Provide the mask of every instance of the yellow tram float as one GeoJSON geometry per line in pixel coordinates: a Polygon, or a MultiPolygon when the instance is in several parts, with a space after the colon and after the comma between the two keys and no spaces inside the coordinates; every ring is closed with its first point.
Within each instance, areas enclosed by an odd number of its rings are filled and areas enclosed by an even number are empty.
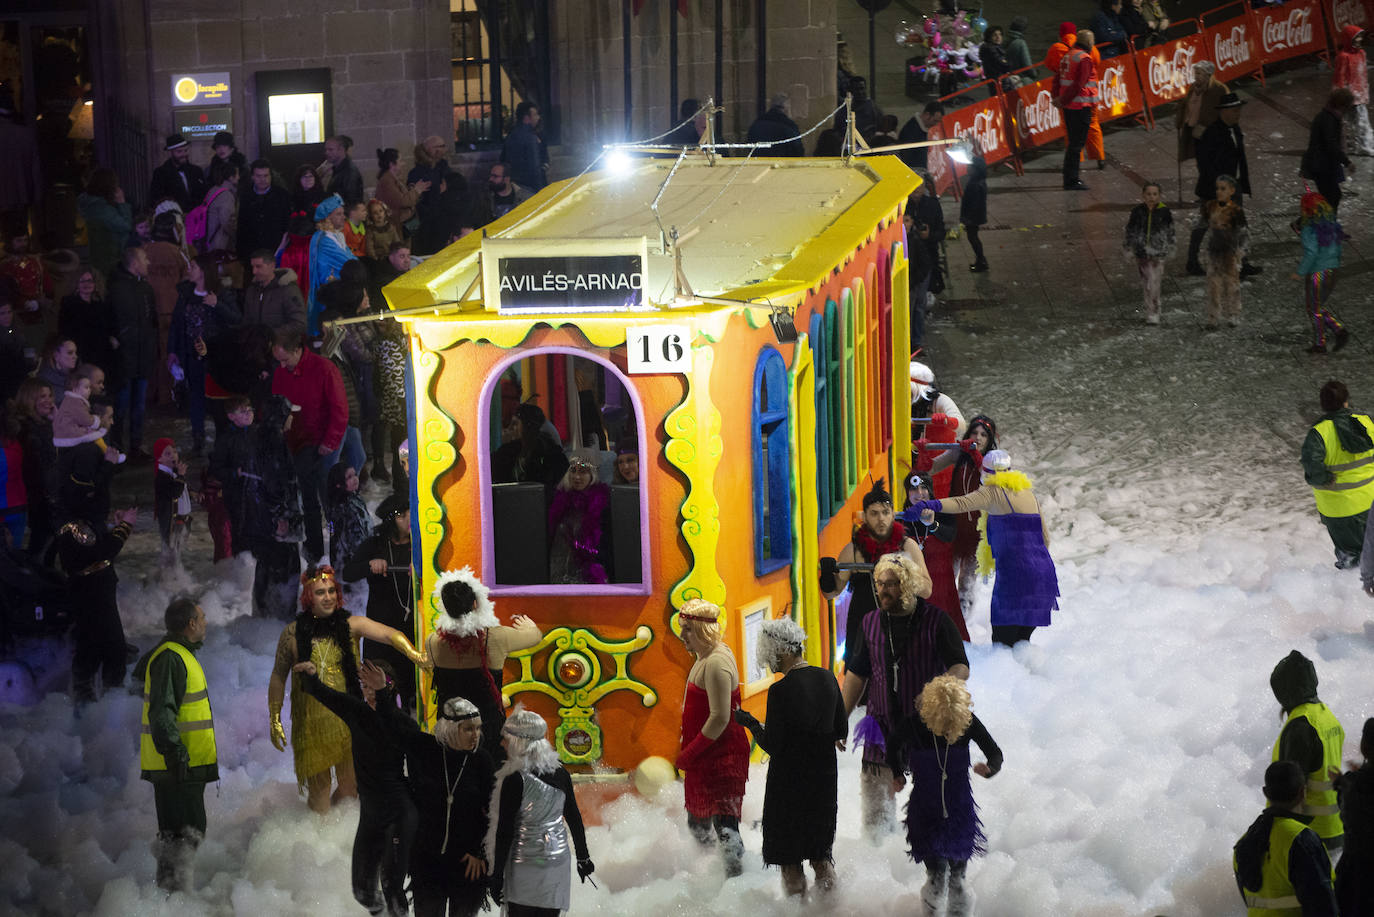
{"type": "Polygon", "coordinates": [[[409,395],[418,625],[427,636],[437,614],[431,590],[442,571],[469,566],[490,589],[499,618],[528,614],[545,634],[539,645],[508,660],[503,692],[546,716],[562,760],[598,771],[629,770],[653,754],[675,759],[689,655],[677,637],[676,609],[697,596],[722,606],[724,638],[737,656],[746,706],[759,714],[772,677],[753,661],[756,629],[766,618],[790,615],[806,630],[809,663],[838,667],[836,615],[817,586],[818,561],[846,544],[871,479],[897,480],[909,467],[908,290],[902,211],[919,179],[894,156],[822,159],[726,158],[692,150],[673,159],[639,159],[556,183],[484,230],[465,236],[385,288],[391,315],[406,325],[413,369],[409,395]],[[639,482],[611,487],[609,518],[613,547],[605,584],[548,583],[548,494],[539,483],[494,483],[492,460],[511,412],[524,402],[538,404],[566,444],[598,461],[630,447],[638,452],[639,482]]]}

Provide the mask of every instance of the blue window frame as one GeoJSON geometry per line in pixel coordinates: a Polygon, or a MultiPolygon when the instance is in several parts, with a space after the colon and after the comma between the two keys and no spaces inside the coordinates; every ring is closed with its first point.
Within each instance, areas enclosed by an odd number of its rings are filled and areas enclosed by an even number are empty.
{"type": "Polygon", "coordinates": [[[831,482],[832,478],[831,461],[832,453],[830,393],[827,369],[828,356],[824,313],[819,311],[810,318],[809,335],[815,385],[815,430],[816,480],[819,526],[823,527],[833,514],[831,482]]]}
{"type": "Polygon", "coordinates": [[[760,353],[755,369],[752,414],[752,445],[755,570],[759,576],[790,564],[792,557],[791,496],[789,426],[789,400],[787,370],[781,354],[773,347],[766,347],[760,353]]]}

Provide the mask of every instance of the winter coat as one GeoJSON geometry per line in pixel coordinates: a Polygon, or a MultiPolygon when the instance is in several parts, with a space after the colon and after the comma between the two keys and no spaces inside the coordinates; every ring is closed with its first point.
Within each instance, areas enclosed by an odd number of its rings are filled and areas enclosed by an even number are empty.
{"type": "Polygon", "coordinates": [[[201,168],[189,161],[180,166],[170,157],[154,170],[149,193],[149,203],[154,204],[165,199],[171,199],[177,202],[183,213],[187,213],[203,201],[206,190],[204,174],[201,168]]]}
{"type": "Polygon", "coordinates": [[[1340,912],[1346,915],[1360,915],[1374,913],[1374,763],[1366,761],[1363,767],[1345,774],[1336,781],[1341,798],[1341,814],[1345,832],[1342,856],[1336,868],[1335,890],[1340,912]]]}
{"type": "Polygon", "coordinates": [[[194,345],[197,338],[201,338],[207,345],[207,352],[221,336],[228,326],[237,323],[239,316],[233,302],[231,291],[226,291],[217,297],[217,303],[214,307],[206,304],[202,296],[197,294],[191,281],[187,280],[178,284],[178,300],[172,318],[167,341],[167,352],[176,356],[183,368],[202,359],[195,351],[194,345]]]}
{"type": "MultiPolygon", "coordinates": [[[[1285,714],[1301,705],[1320,702],[1317,692],[1318,679],[1313,663],[1295,649],[1275,666],[1270,679],[1271,689],[1285,714]]],[[[1321,769],[1324,757],[1323,744],[1320,736],[1305,716],[1289,721],[1280,732],[1275,760],[1295,762],[1306,775],[1321,769]]]]}
{"type": "Polygon", "coordinates": [[[327,186],[326,195],[337,194],[342,198],[345,207],[350,207],[365,200],[363,179],[358,169],[350,157],[345,156],[334,168],[327,186]]]}
{"type": "Polygon", "coordinates": [[[78,196],[77,207],[87,227],[87,236],[91,266],[103,276],[108,276],[115,265],[120,262],[126,242],[133,229],[132,209],[130,204],[111,202],[102,197],[83,193],[78,196]]]}
{"type": "Polygon", "coordinates": [[[347,562],[371,534],[367,508],[362,498],[356,492],[334,499],[328,507],[326,517],[329,535],[329,561],[336,571],[342,570],[347,562]]]}
{"type": "Polygon", "coordinates": [[[241,428],[228,421],[216,433],[216,437],[209,461],[209,473],[222,486],[223,500],[229,515],[236,551],[251,547],[246,538],[241,546],[238,540],[244,529],[245,515],[249,511],[244,500],[250,479],[239,473],[257,474],[253,441],[253,427],[241,428]]]}
{"type": "Polygon", "coordinates": [[[288,226],[291,210],[291,196],[285,189],[274,184],[263,195],[250,188],[239,194],[235,249],[241,260],[248,260],[254,251],[263,250],[274,252],[280,245],[288,226]]]}
{"type": "MultiPolygon", "coordinates": [[[[1007,38],[1005,46],[1005,52],[1008,66],[1013,72],[1033,65],[1033,61],[1023,33],[1009,28],[1006,34],[1007,38]]],[[[1026,77],[1031,74],[1021,74],[1026,77]]]]}
{"type": "Polygon", "coordinates": [[[69,391],[62,398],[53,416],[53,443],[57,448],[69,447],[98,440],[103,436],[105,431],[99,428],[88,401],[76,393],[69,391]]]}
{"type": "Polygon", "coordinates": [[[55,516],[59,485],[57,451],[53,441],[53,428],[50,420],[27,420],[20,425],[20,440],[23,446],[22,475],[28,499],[30,519],[52,520],[55,516]]]}
{"type": "Polygon", "coordinates": [[[780,107],[773,107],[757,118],[749,127],[746,140],[751,143],[766,142],[775,142],[778,144],[760,151],[758,155],[778,157],[803,157],[805,153],[798,126],[780,107]]]}
{"type": "Polygon", "coordinates": [[[516,125],[506,139],[500,159],[510,166],[510,176],[516,183],[535,191],[542,189],[548,182],[542,165],[547,161],[547,152],[543,141],[531,126],[521,123],[516,125]]]}
{"type": "Polygon", "coordinates": [[[1102,50],[1102,55],[1107,58],[1118,56],[1128,51],[1126,29],[1119,16],[1104,5],[1093,17],[1090,28],[1098,45],[1107,44],[1102,50]]]}
{"type": "Polygon", "coordinates": [[[292,324],[304,327],[306,320],[306,308],[295,272],[289,269],[277,269],[272,280],[266,286],[251,282],[245,287],[241,322],[245,325],[262,325],[274,330],[292,324]]]}
{"type": "Polygon", "coordinates": [[[1162,259],[1168,258],[1174,252],[1175,236],[1172,214],[1168,207],[1161,202],[1152,210],[1143,203],[1133,209],[1128,220],[1123,241],[1123,249],[1128,255],[1139,258],[1162,259]]]}
{"type": "Polygon", "coordinates": [[[980,47],[980,59],[986,79],[996,79],[1010,72],[1012,68],[1007,59],[1006,50],[1002,44],[984,40],[980,47]]]}
{"type": "MultiPolygon", "coordinates": [[[[901,128],[898,135],[898,144],[924,142],[929,139],[928,134],[920,119],[920,114],[912,116],[901,128]]],[[[925,171],[928,166],[928,152],[929,148],[925,147],[897,150],[897,155],[901,161],[914,171],[918,170],[925,171]]]]}
{"type": "Polygon", "coordinates": [[[1346,88],[1352,92],[1356,104],[1365,105],[1369,104],[1369,86],[1366,53],[1364,49],[1353,47],[1354,39],[1365,31],[1362,28],[1351,23],[1342,28],[1341,47],[1334,64],[1332,88],[1346,88]]]}
{"type": "Polygon", "coordinates": [[[1195,158],[1197,142],[1208,126],[1217,121],[1218,106],[1222,99],[1228,92],[1228,86],[1212,77],[1206,87],[1200,89],[1191,84],[1184,98],[1178,105],[1176,111],[1176,129],[1178,136],[1178,159],[1182,161],[1195,158]],[[1192,100],[1199,95],[1197,123],[1193,126],[1188,123],[1188,111],[1192,100]]]}
{"type": "Polygon", "coordinates": [[[122,365],[117,358],[117,351],[110,342],[111,337],[118,340],[119,327],[113,305],[95,294],[89,303],[73,293],[63,298],[60,306],[58,324],[60,335],[75,341],[80,361],[100,366],[107,374],[106,387],[108,392],[116,392],[121,384],[119,373],[122,365]]]}
{"type": "Polygon", "coordinates": [[[1239,126],[1232,128],[1218,118],[1205,129],[1195,146],[1199,175],[1195,189],[1195,196],[1201,200],[1210,201],[1216,197],[1215,183],[1218,176],[1229,175],[1237,180],[1237,190],[1242,194],[1251,194],[1243,132],[1239,126]]]}
{"type": "Polygon", "coordinates": [[[237,190],[233,188],[220,188],[211,190],[207,195],[207,234],[201,249],[206,252],[223,251],[233,251],[236,245],[237,190]]]}
{"type": "MultiPolygon", "coordinates": [[[[502,204],[505,208],[500,214],[495,194],[488,189],[484,189],[478,193],[473,208],[472,221],[473,229],[487,225],[522,204],[533,195],[530,190],[512,182],[512,195],[502,204]]],[[[774,152],[765,155],[789,155],[774,152]]]]}
{"type": "MultiPolygon", "coordinates": [[[[401,232],[393,223],[389,222],[380,227],[369,221],[365,238],[365,256],[376,262],[384,261],[390,253],[390,246],[395,242],[402,240],[401,232]]],[[[374,308],[381,304],[373,303],[374,308]]]]}
{"type": "Polygon", "coordinates": [[[419,192],[403,184],[389,169],[379,177],[374,196],[389,208],[392,227],[402,233],[404,224],[414,217],[417,204],[421,196],[419,192]]]}
{"type": "Polygon", "coordinates": [[[1344,149],[1342,117],[1329,107],[1324,107],[1314,118],[1310,128],[1308,145],[1302,156],[1300,174],[1316,181],[1326,180],[1343,181],[1345,176],[1345,167],[1352,164],[1344,149]]]}
{"type": "Polygon", "coordinates": [[[970,164],[960,208],[960,224],[971,227],[978,227],[987,223],[987,165],[979,156],[970,164]]]}
{"type": "Polygon", "coordinates": [[[1300,232],[1304,255],[1297,269],[1299,275],[1306,276],[1316,272],[1335,269],[1341,266],[1342,248],[1339,232],[1339,224],[1334,224],[1330,231],[1333,237],[1329,245],[1320,245],[1318,226],[1309,224],[1302,227],[1300,232]]]}
{"type": "Polygon", "coordinates": [[[117,335],[120,345],[116,353],[121,373],[125,379],[147,378],[154,372],[158,349],[158,327],[153,288],[145,278],[135,277],[124,264],[119,264],[112,271],[108,286],[108,300],[115,316],[117,335]]]}
{"type": "Polygon", "coordinates": [[[290,453],[281,428],[290,412],[286,399],[279,396],[269,396],[256,421],[249,430],[248,445],[249,464],[243,467],[242,530],[250,548],[276,542],[298,543],[304,540],[304,521],[300,488],[290,453]]]}

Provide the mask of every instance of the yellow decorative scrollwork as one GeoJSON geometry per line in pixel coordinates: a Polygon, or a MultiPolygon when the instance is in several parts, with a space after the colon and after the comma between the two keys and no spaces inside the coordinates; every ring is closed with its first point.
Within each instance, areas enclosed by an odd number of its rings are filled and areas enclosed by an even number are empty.
{"type": "MultiPolygon", "coordinates": [[[[720,531],[719,506],[714,494],[714,475],[723,454],[721,414],[711,399],[709,385],[714,358],[714,348],[694,346],[693,359],[686,398],[665,418],[665,429],[670,438],[664,449],[664,456],[687,477],[688,491],[681,508],[682,519],[681,530],[692,557],[692,564],[687,573],[670,591],[670,601],[675,609],[691,598],[702,598],[724,607],[727,592],[715,562],[720,531]]],[[[671,622],[674,632],[678,630],[675,613],[671,622]]]]}

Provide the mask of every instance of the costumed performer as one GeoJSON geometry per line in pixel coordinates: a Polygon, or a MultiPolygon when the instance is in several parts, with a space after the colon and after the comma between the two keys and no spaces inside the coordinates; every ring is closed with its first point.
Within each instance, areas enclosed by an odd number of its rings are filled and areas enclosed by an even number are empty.
{"type": "Polygon", "coordinates": [[[760,748],[770,756],[763,807],[763,859],[766,864],[780,866],[785,895],[806,896],[807,881],[802,862],[810,860],[817,888],[828,894],[836,883],[832,851],[837,821],[837,780],[836,743],[848,737],[847,715],[837,681],[828,668],[811,666],[803,658],[806,635],[800,626],[788,617],[764,622],[758,635],[757,658],[759,664],[784,676],[768,689],[765,725],[742,709],[735,711],[735,719],[751,731],[760,748]]]}
{"type": "MultiPolygon", "coordinates": [[[[930,457],[929,472],[932,477],[952,467],[947,494],[951,497],[963,496],[977,490],[981,486],[982,457],[997,448],[997,428],[992,419],[980,413],[970,419],[958,450],[944,450],[930,457]]],[[[957,532],[952,548],[957,577],[957,590],[964,618],[969,617],[978,566],[978,548],[981,541],[979,511],[956,514],[957,532]]],[[[928,452],[925,439],[915,442],[915,466],[919,468],[928,452]]]]}
{"type": "Polygon", "coordinates": [[[462,697],[473,703],[481,713],[483,728],[482,747],[495,758],[500,759],[501,725],[504,720],[504,702],[501,691],[505,661],[508,654],[537,645],[543,635],[531,619],[522,615],[513,616],[511,626],[502,626],[495,615],[488,588],[477,579],[469,567],[445,572],[439,577],[433,593],[440,611],[435,623],[435,632],[426,639],[427,654],[434,662],[433,681],[437,706],[440,710],[451,697],[462,697]]]}
{"type": "Polygon", "coordinates": [[[405,758],[401,747],[391,740],[386,711],[396,709],[396,691],[389,665],[364,662],[358,667],[362,693],[338,691],[320,681],[315,663],[307,659],[292,667],[294,678],[303,691],[341,720],[349,728],[352,756],[361,812],[352,849],[352,889],[355,900],[373,914],[381,914],[384,909],[393,917],[409,912],[404,886],[409,867],[409,854],[418,814],[404,770],[405,758]]]}
{"type": "Polygon", "coordinates": [[[610,517],[610,490],[607,484],[597,481],[594,464],[582,454],[574,454],[570,458],[565,472],[556,486],[548,512],[549,550],[549,582],[557,584],[602,584],[613,581],[613,571],[609,569],[613,555],[609,542],[611,532],[610,517]]]}
{"type": "Polygon", "coordinates": [[[595,870],[589,855],[582,819],[569,773],[560,763],[556,752],[546,737],[547,727],[543,719],[531,710],[517,709],[502,727],[502,745],[508,758],[496,775],[489,808],[490,824],[485,843],[491,895],[498,904],[504,900],[508,917],[553,917],[569,907],[571,885],[569,835],[576,858],[577,873],[584,883],[595,870]]]}
{"type": "Polygon", "coordinates": [[[924,685],[937,675],[948,674],[967,679],[969,671],[965,647],[952,620],[921,597],[920,590],[929,591],[928,575],[904,553],[891,553],[880,558],[873,571],[880,607],[867,615],[862,623],[863,639],[846,668],[842,689],[847,714],[852,712],[866,688],[868,692],[867,714],[856,727],[853,741],[865,749],[860,779],[862,819],[866,835],[873,840],[895,827],[895,790],[892,778],[893,766],[912,731],[924,728],[916,718],[915,701],[924,685]]]}
{"type": "Polygon", "coordinates": [[[684,792],[689,828],[698,842],[707,847],[713,842],[712,831],[718,839],[727,878],[742,874],[743,843],[738,828],[748,771],[750,744],[744,728],[733,720],[733,712],[741,706],[738,671],[732,650],[721,640],[720,607],[703,599],[689,599],[679,609],[680,636],[688,651],[696,658],[687,677],[682,717],[681,749],[675,765],[684,772],[684,792]]]}
{"type": "MultiPolygon", "coordinates": [[[[964,641],[970,642],[960,596],[955,584],[952,544],[958,535],[959,525],[955,516],[927,511],[908,526],[908,531],[920,547],[932,585],[930,602],[948,614],[957,626],[964,641]]],[[[906,496],[903,509],[909,509],[913,503],[934,497],[933,485],[929,474],[917,471],[907,475],[904,488],[906,496]]]]}
{"type": "Polygon", "coordinates": [[[992,641],[1009,646],[1029,640],[1034,628],[1051,624],[1051,611],[1057,609],[1059,593],[1056,572],[1048,550],[1048,536],[1030,480],[1024,473],[1012,470],[1012,459],[1004,450],[992,450],[983,459],[983,485],[977,492],[961,497],[921,501],[902,514],[917,517],[923,509],[956,513],[978,510],[985,514],[987,551],[980,551],[980,560],[988,574],[995,568],[997,573],[991,601],[992,641]]]}
{"type": "MultiPolygon", "coordinates": [[[[975,742],[988,760],[971,766],[974,773],[989,779],[1001,770],[1003,754],[980,720],[972,712],[972,700],[963,679],[943,674],[926,683],[918,699],[918,713],[924,728],[913,733],[907,753],[913,788],[907,805],[906,824],[910,856],[926,866],[927,881],[921,892],[923,915],[934,917],[943,904],[945,917],[970,917],[973,911],[973,893],[964,883],[969,858],[987,851],[970,780],[970,742],[975,742]]],[[[894,770],[894,781],[904,784],[904,770],[894,770]]]]}
{"type": "Polygon", "coordinates": [[[319,317],[324,307],[318,296],[319,289],[331,280],[340,278],[343,264],[357,259],[348,246],[343,233],[343,227],[347,220],[342,198],[337,194],[331,194],[320,202],[314,209],[315,230],[309,242],[308,293],[308,330],[311,335],[317,335],[321,332],[319,317]]]}
{"type": "MultiPolygon", "coordinates": [[[[320,681],[329,687],[361,699],[356,649],[360,637],[388,643],[405,654],[412,663],[427,668],[430,661],[419,653],[400,632],[362,616],[351,615],[341,606],[335,574],[329,565],[308,568],[302,576],[301,613],[285,627],[279,640],[268,691],[271,741],[280,752],[286,749],[287,739],[281,719],[287,676],[298,662],[313,661],[320,681]]],[[[338,785],[333,798],[357,796],[357,791],[348,726],[320,702],[307,694],[298,678],[292,680],[291,707],[292,728],[291,741],[298,784],[307,791],[309,808],[320,814],[328,812],[332,801],[330,791],[336,777],[338,785]]]]}

